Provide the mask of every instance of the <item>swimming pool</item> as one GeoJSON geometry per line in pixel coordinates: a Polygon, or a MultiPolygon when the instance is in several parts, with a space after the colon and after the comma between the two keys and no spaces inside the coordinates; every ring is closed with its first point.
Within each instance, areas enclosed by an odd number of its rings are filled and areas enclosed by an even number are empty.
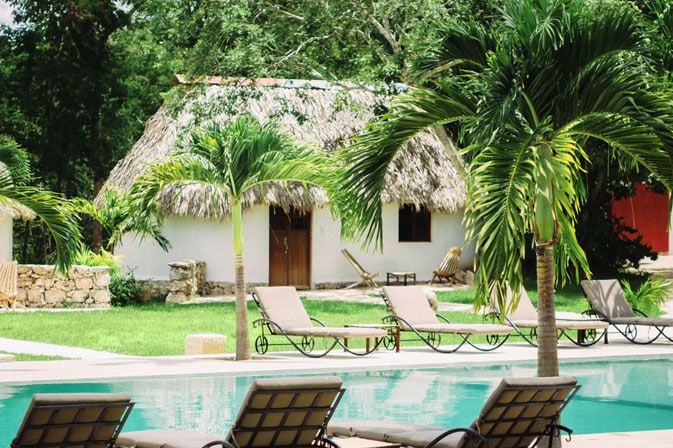
{"type": "MultiPolygon", "coordinates": [[[[344,380],[346,393],[333,420],[356,419],[397,419],[443,427],[466,426],[475,418],[489,392],[503,376],[534,376],[537,372],[535,363],[514,363],[508,366],[478,366],[337,372],[344,380]]],[[[192,429],[214,433],[224,433],[232,422],[245,395],[255,376],[216,375],[181,378],[150,378],[95,382],[36,384],[32,385],[0,384],[0,446],[9,446],[33,393],[54,392],[129,392],[136,404],[124,430],[152,428],[192,429]]],[[[563,414],[563,423],[571,427],[577,434],[660,429],[673,429],[673,358],[601,360],[561,363],[561,374],[576,375],[582,387],[563,414]]],[[[312,375],[316,373],[303,373],[296,376],[312,375]]]]}

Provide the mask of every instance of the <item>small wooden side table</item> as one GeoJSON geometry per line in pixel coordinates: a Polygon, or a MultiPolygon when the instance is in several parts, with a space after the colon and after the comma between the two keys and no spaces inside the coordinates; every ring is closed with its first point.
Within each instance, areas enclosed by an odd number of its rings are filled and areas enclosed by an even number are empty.
{"type": "Polygon", "coordinates": [[[412,285],[416,285],[416,272],[387,272],[387,285],[391,285],[391,280],[395,280],[396,283],[399,284],[402,282],[406,286],[409,281],[413,281],[412,285]]]}
{"type": "MultiPolygon", "coordinates": [[[[395,352],[400,352],[400,326],[392,324],[376,323],[365,323],[363,324],[344,324],[344,327],[357,328],[368,328],[383,329],[387,331],[388,335],[387,337],[392,337],[394,341],[395,352]]],[[[370,338],[366,338],[366,351],[368,352],[370,348],[370,338]]],[[[344,345],[348,346],[348,339],[344,337],[344,345]]],[[[375,345],[379,344],[378,343],[378,338],[375,338],[375,345]]],[[[385,340],[384,343],[385,346],[385,340]]]]}

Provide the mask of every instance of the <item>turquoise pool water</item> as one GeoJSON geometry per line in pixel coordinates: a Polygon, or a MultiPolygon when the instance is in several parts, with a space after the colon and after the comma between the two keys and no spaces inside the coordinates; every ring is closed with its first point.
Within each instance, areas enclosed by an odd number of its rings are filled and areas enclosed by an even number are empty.
{"type": "MultiPolygon", "coordinates": [[[[344,381],[346,393],[333,420],[354,419],[396,419],[445,427],[466,426],[474,419],[490,391],[503,376],[535,376],[536,364],[517,364],[507,366],[481,366],[338,372],[344,381]]],[[[15,434],[32,395],[43,392],[129,392],[136,404],[124,429],[167,428],[190,429],[225,434],[255,376],[218,375],[181,378],[149,378],[100,382],[61,383],[28,385],[0,384],[0,446],[8,446],[15,434]]],[[[599,360],[561,363],[561,374],[577,376],[582,388],[563,414],[563,422],[579,434],[639,430],[673,429],[673,356],[667,358],[628,360],[599,360]]]]}

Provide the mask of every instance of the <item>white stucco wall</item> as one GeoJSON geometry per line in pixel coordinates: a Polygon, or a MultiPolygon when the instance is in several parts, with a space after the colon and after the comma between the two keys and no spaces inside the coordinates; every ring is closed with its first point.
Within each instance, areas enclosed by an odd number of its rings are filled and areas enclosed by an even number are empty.
{"type": "MultiPolygon", "coordinates": [[[[141,243],[128,236],[124,237],[122,243],[115,251],[115,255],[121,255],[125,266],[133,269],[134,277],[141,280],[151,279],[158,280],[167,280],[169,271],[168,263],[183,260],[206,261],[206,276],[209,281],[232,281],[234,276],[233,259],[233,250],[231,240],[231,227],[229,221],[203,220],[178,217],[166,219],[164,231],[172,246],[169,252],[165,252],[151,240],[145,239],[141,243]]],[[[243,214],[245,247],[244,256],[246,282],[266,282],[268,278],[268,209],[264,207],[257,207],[243,214]]]]}
{"type": "Polygon", "coordinates": [[[346,248],[368,272],[381,272],[377,280],[385,281],[387,272],[400,271],[416,271],[418,281],[430,281],[433,270],[437,268],[451,246],[463,247],[461,258],[461,269],[472,269],[473,251],[470,247],[464,247],[465,229],[461,223],[462,211],[448,215],[432,214],[431,230],[432,242],[398,242],[398,206],[388,204],[383,207],[383,233],[384,243],[382,252],[373,250],[363,251],[359,243],[342,243],[339,239],[340,225],[332,220],[328,210],[315,210],[313,216],[313,254],[312,279],[313,283],[340,282],[354,282],[360,279],[350,264],[341,253],[341,248],[346,248]]]}
{"type": "Polygon", "coordinates": [[[12,218],[9,216],[0,216],[0,260],[5,260],[5,261],[13,259],[12,250],[13,235],[12,234],[12,218]]]}
{"type": "MultiPolygon", "coordinates": [[[[359,243],[341,243],[339,223],[334,221],[328,209],[316,209],[312,215],[312,284],[356,281],[360,278],[341,253],[342,248],[347,248],[365,269],[382,273],[377,280],[385,281],[387,271],[416,271],[418,281],[428,281],[450,247],[464,245],[464,228],[461,223],[462,213],[432,216],[432,242],[414,243],[398,242],[398,207],[393,205],[386,205],[383,210],[384,228],[384,243],[383,252],[363,251],[359,243]]],[[[167,254],[149,239],[140,243],[127,236],[114,253],[123,256],[124,265],[132,269],[136,279],[168,280],[168,263],[188,259],[206,261],[206,276],[208,281],[223,282],[232,282],[234,274],[231,240],[231,228],[229,222],[196,220],[191,218],[171,218],[165,220],[165,233],[173,247],[167,254]]],[[[268,206],[258,206],[243,214],[245,246],[244,256],[246,281],[253,283],[267,283],[269,258],[268,241],[268,206]]],[[[473,254],[470,248],[464,247],[460,263],[465,270],[471,268],[473,254]]]]}

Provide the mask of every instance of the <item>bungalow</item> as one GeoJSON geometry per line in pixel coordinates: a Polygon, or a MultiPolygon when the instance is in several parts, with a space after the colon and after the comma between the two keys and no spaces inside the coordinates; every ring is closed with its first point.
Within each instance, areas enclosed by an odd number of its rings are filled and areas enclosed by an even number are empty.
{"type": "MultiPolygon", "coordinates": [[[[315,288],[341,286],[357,281],[358,275],[340,251],[346,247],[368,271],[382,272],[381,281],[389,271],[414,271],[419,281],[429,281],[450,246],[463,246],[461,264],[464,269],[472,269],[473,251],[465,246],[465,230],[462,224],[466,188],[451,152],[446,146],[452,144],[448,138],[439,139],[435,133],[424,132],[414,138],[400,152],[389,168],[383,195],[383,251],[363,250],[358,242],[345,243],[340,238],[340,224],[331,216],[325,192],[317,188],[271,188],[247,200],[244,206],[244,224],[246,281],[250,284],[293,285],[299,288],[315,288]]],[[[148,163],[169,158],[182,134],[212,121],[230,121],[239,114],[251,114],[261,121],[274,120],[300,143],[311,143],[330,151],[343,147],[378,113],[384,111],[391,96],[355,86],[296,80],[205,78],[194,82],[177,75],[168,99],[148,122],[144,133],[128,154],[112,170],[106,185],[126,192],[148,163]]],[[[166,234],[173,247],[166,253],[153,242],[125,237],[115,251],[138,280],[168,280],[168,263],[184,260],[205,261],[207,289],[221,291],[211,285],[233,285],[234,275],[230,225],[226,208],[217,213],[202,206],[201,191],[189,190],[170,208],[164,204],[166,234]]]]}

